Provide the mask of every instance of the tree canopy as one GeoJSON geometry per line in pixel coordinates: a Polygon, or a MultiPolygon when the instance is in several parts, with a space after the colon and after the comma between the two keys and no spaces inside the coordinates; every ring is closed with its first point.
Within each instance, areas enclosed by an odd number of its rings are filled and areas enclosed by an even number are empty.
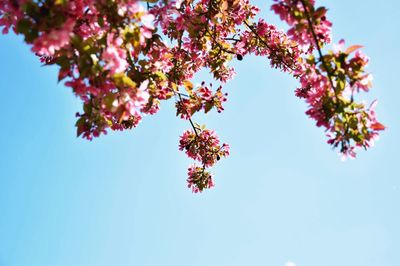
{"type": "Polygon", "coordinates": [[[55,0],[0,0],[0,25],[4,34],[10,30],[22,35],[44,65],[59,65],[58,81],[64,81],[82,101],[83,111],[77,113],[77,135],[90,140],[110,130],[123,130],[135,128],[145,116],[157,114],[161,100],[175,100],[176,116],[188,121],[190,128],[180,136],[179,148],[197,163],[190,166],[188,170],[187,186],[197,193],[214,186],[213,175],[207,170],[222,158],[229,155],[229,144],[221,143],[215,132],[195,122],[195,114],[199,112],[207,113],[212,110],[222,112],[228,95],[223,89],[223,84],[234,77],[236,73],[229,63],[233,60],[242,60],[245,56],[252,55],[264,57],[269,60],[271,67],[288,73],[300,82],[294,93],[308,104],[307,115],[316,122],[316,126],[325,128],[329,144],[336,148],[346,157],[355,157],[357,148],[369,148],[385,126],[376,120],[375,111],[376,101],[367,104],[357,98],[359,92],[367,92],[372,86],[372,75],[364,70],[370,60],[360,49],[360,45],[345,46],[344,40],[332,45],[331,30],[332,25],[327,16],[327,8],[316,6],[315,0],[273,0],[271,8],[288,26],[287,31],[282,31],[259,16],[260,9],[246,0],[145,0],[55,0]],[[203,69],[209,69],[213,82],[205,81],[195,86],[192,82],[194,75],[203,69]]]}

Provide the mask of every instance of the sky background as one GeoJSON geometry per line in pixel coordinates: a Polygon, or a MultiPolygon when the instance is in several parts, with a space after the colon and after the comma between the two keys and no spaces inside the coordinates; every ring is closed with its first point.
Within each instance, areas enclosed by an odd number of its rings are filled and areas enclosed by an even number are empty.
{"type": "MultiPolygon", "coordinates": [[[[400,130],[399,49],[400,37],[399,0],[335,1],[316,1],[329,7],[329,17],[334,23],[334,42],[344,38],[348,44],[362,44],[371,61],[368,70],[374,74],[374,87],[365,99],[379,99],[377,112],[380,119],[388,128],[372,150],[360,152],[357,159],[341,162],[339,155],[328,146],[323,131],[305,116],[306,105],[293,94],[298,83],[286,74],[271,69],[265,58],[247,58],[235,64],[238,76],[224,88],[230,94],[225,113],[196,117],[196,121],[216,130],[222,141],[231,144],[231,155],[212,169],[216,176],[216,188],[194,195],[186,186],[186,170],[191,161],[178,148],[178,137],[190,124],[175,117],[173,102],[164,103],[158,115],[145,118],[136,130],[112,133],[90,142],[75,137],[75,112],[81,110],[80,102],[69,89],[57,83],[57,68],[41,67],[39,61],[21,39],[12,35],[0,36],[0,107],[1,119],[0,142],[0,266],[244,266],[284,266],[290,261],[299,266],[400,266],[400,177],[399,170],[400,130]]],[[[267,12],[267,21],[277,22],[278,18],[267,12]]],[[[259,6],[269,10],[270,1],[259,6]]]]}

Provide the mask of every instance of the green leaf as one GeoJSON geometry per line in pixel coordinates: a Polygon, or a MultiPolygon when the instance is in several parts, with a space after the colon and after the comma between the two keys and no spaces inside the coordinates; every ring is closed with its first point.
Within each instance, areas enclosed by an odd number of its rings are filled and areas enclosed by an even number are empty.
{"type": "Polygon", "coordinates": [[[115,95],[111,92],[107,94],[104,98],[104,104],[105,104],[107,109],[110,110],[112,109],[112,105],[115,100],[115,95]]]}
{"type": "Polygon", "coordinates": [[[82,117],[78,119],[75,125],[77,128],[77,137],[78,137],[83,133],[86,126],[86,121],[84,117],[82,117]]]}
{"type": "Polygon", "coordinates": [[[27,34],[29,32],[32,25],[30,21],[26,19],[21,19],[23,20],[19,20],[16,27],[16,31],[19,33],[27,34]]]}
{"type": "Polygon", "coordinates": [[[61,56],[56,58],[55,63],[61,67],[63,69],[68,69],[70,67],[70,63],[68,57],[66,56],[61,56]]]}
{"type": "Polygon", "coordinates": [[[90,116],[92,111],[92,107],[90,103],[85,103],[83,106],[83,108],[84,112],[90,116]]]}
{"type": "Polygon", "coordinates": [[[205,109],[205,113],[208,113],[214,106],[213,102],[206,102],[204,108],[205,109]]]}
{"type": "Polygon", "coordinates": [[[125,74],[123,73],[118,73],[113,76],[114,82],[115,82],[117,86],[124,87],[128,87],[135,88],[137,84],[130,78],[125,74]]]}
{"type": "Polygon", "coordinates": [[[326,13],[327,11],[325,7],[319,7],[316,11],[315,9],[314,15],[313,15],[315,19],[317,19],[323,17],[326,13]]]}

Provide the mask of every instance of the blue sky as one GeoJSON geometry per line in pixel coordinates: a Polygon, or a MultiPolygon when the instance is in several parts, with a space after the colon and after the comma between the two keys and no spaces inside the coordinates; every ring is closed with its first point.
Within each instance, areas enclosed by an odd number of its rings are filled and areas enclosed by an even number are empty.
{"type": "MultiPolygon", "coordinates": [[[[364,44],[364,50],[371,58],[369,69],[374,75],[374,87],[366,98],[379,100],[378,115],[388,129],[369,152],[360,152],[357,159],[341,162],[339,156],[325,142],[324,132],[305,116],[306,105],[293,95],[297,83],[287,75],[269,68],[269,63],[264,58],[248,58],[235,64],[239,75],[224,88],[230,93],[225,113],[196,118],[216,130],[222,140],[232,144],[231,156],[218,164],[213,170],[216,175],[216,188],[198,195],[192,194],[186,187],[186,169],[191,162],[178,148],[178,137],[189,125],[175,116],[172,102],[164,103],[159,114],[145,119],[136,130],[113,133],[91,142],[75,138],[74,115],[82,107],[69,89],[58,83],[56,68],[43,67],[21,39],[12,35],[0,36],[0,80],[2,127],[0,133],[0,266],[101,266],[124,265],[151,266],[285,266],[290,260],[298,266],[400,266],[400,195],[399,152],[400,148],[398,67],[400,35],[398,13],[400,2],[393,0],[383,1],[381,5],[371,0],[319,2],[329,7],[329,16],[334,24],[334,41],[345,38],[348,44],[364,44]]],[[[269,12],[269,21],[278,21],[269,12]]],[[[268,8],[269,2],[261,7],[268,8]]]]}

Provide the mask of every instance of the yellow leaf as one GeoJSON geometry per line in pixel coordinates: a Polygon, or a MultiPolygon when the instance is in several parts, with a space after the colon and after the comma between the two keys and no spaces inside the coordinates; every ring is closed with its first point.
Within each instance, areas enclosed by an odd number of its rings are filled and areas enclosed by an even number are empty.
{"type": "Polygon", "coordinates": [[[64,0],[57,0],[53,3],[55,3],[55,5],[62,5],[66,4],[66,1],[64,0]]]}
{"type": "Polygon", "coordinates": [[[183,83],[183,84],[185,88],[188,93],[192,93],[191,92],[193,88],[193,86],[192,82],[188,81],[190,80],[185,80],[183,83]]]}
{"type": "Polygon", "coordinates": [[[221,12],[225,12],[228,8],[228,1],[224,0],[226,1],[222,1],[220,5],[221,11],[221,12]]]}
{"type": "Polygon", "coordinates": [[[353,45],[349,47],[348,47],[345,52],[346,54],[350,54],[358,49],[362,48],[364,46],[358,45],[353,45]]]}
{"type": "Polygon", "coordinates": [[[172,82],[171,81],[171,86],[173,91],[178,91],[178,87],[177,87],[176,83],[172,82]]]}

